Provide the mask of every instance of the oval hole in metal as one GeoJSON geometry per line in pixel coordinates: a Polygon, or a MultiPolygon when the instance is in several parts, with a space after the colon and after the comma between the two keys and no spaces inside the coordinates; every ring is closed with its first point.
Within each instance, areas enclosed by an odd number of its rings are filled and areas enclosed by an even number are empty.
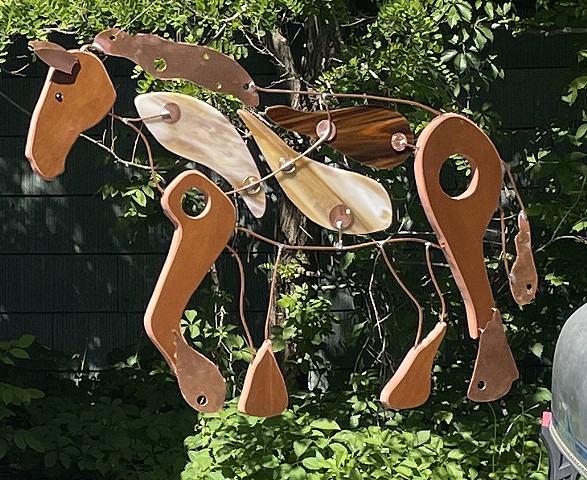
{"type": "Polygon", "coordinates": [[[167,67],[167,63],[165,59],[161,57],[156,57],[153,61],[153,67],[157,72],[161,72],[165,71],[167,67]]]}
{"type": "Polygon", "coordinates": [[[205,406],[208,402],[207,398],[205,395],[201,395],[197,397],[196,401],[199,406],[205,406]]]}
{"type": "Polygon", "coordinates": [[[182,205],[182,209],[186,215],[192,218],[195,218],[202,214],[202,213],[206,207],[208,200],[207,196],[201,191],[195,188],[189,188],[184,194],[181,201],[182,205]]]}
{"type": "Polygon", "coordinates": [[[446,159],[441,168],[439,175],[439,182],[442,189],[446,194],[452,197],[456,197],[464,193],[469,186],[473,177],[474,170],[470,162],[463,156],[456,154],[446,159]]]}
{"type": "Polygon", "coordinates": [[[486,386],[486,383],[482,380],[477,383],[477,388],[480,390],[485,390],[486,386]]]}

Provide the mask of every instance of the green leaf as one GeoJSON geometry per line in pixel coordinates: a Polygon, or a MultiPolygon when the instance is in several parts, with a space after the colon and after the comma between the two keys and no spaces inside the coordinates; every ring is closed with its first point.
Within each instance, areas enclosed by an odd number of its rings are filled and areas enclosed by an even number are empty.
{"type": "Polygon", "coordinates": [[[29,447],[37,452],[42,453],[44,453],[45,449],[43,443],[34,435],[30,432],[27,431],[24,436],[26,442],[29,447]]]}
{"type": "Polygon", "coordinates": [[[294,441],[293,445],[293,449],[295,454],[297,458],[300,458],[307,450],[311,444],[312,443],[311,441],[307,439],[302,439],[304,440],[294,441]]]}
{"type": "Polygon", "coordinates": [[[440,62],[442,63],[446,63],[455,57],[456,54],[458,53],[457,50],[451,49],[444,51],[440,58],[440,62]]]}
{"type": "Polygon", "coordinates": [[[145,207],[147,202],[145,194],[140,190],[136,190],[138,191],[135,191],[133,196],[137,204],[143,207],[145,207]]]}
{"type": "Polygon", "coordinates": [[[0,396],[5,405],[9,405],[13,401],[14,395],[14,390],[12,386],[4,384],[0,384],[0,396]]]}
{"type": "Polygon", "coordinates": [[[580,139],[586,136],[587,132],[587,123],[585,123],[578,127],[578,128],[575,135],[576,139],[580,139]]]}
{"type": "Polygon", "coordinates": [[[302,464],[307,468],[311,470],[319,470],[323,468],[328,468],[329,465],[325,460],[314,457],[307,457],[302,460],[302,464]]]}
{"type": "Polygon", "coordinates": [[[541,359],[544,348],[543,344],[536,342],[531,348],[531,352],[537,357],[541,359]]]}
{"type": "Polygon", "coordinates": [[[30,358],[28,353],[24,350],[20,348],[13,348],[9,350],[9,352],[13,357],[21,359],[28,359],[30,358]]]}
{"type": "Polygon", "coordinates": [[[310,427],[315,429],[324,430],[340,430],[340,427],[337,422],[334,421],[329,419],[318,419],[311,422],[310,427]]]}
{"type": "Polygon", "coordinates": [[[580,232],[584,230],[587,230],[587,220],[583,220],[574,224],[571,231],[580,232]]]}
{"type": "Polygon", "coordinates": [[[13,343],[14,346],[20,348],[25,349],[31,346],[35,339],[35,336],[30,334],[23,334],[19,339],[14,342],[13,343]]]}
{"type": "Polygon", "coordinates": [[[414,443],[415,446],[419,446],[430,441],[431,435],[430,431],[428,430],[421,430],[423,431],[418,431],[415,436],[414,443]]]}
{"type": "Polygon", "coordinates": [[[3,439],[0,439],[0,460],[8,453],[9,449],[8,443],[3,439]]]}
{"type": "Polygon", "coordinates": [[[27,446],[25,438],[22,430],[16,430],[13,436],[13,441],[16,446],[20,449],[22,450],[26,449],[27,446]]]}
{"type": "Polygon", "coordinates": [[[466,22],[470,22],[472,18],[472,12],[471,8],[468,4],[464,3],[457,3],[456,5],[460,12],[462,17],[466,22]]]}

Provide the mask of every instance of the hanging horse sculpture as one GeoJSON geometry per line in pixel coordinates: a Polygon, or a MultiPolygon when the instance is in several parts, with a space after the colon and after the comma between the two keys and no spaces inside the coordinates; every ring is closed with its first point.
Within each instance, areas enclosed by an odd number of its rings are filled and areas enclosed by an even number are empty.
{"type": "MultiPolygon", "coordinates": [[[[435,115],[416,139],[406,118],[391,108],[363,105],[308,113],[283,106],[269,107],[264,116],[253,109],[259,104],[259,93],[284,93],[255,85],[248,73],[232,59],[207,47],[169,41],[153,35],[129,35],[116,28],[97,34],[93,47],[109,55],[125,57],[160,79],[182,78],[218,93],[234,95],[249,108],[238,111],[271,171],[264,178],[239,133],[223,115],[207,103],[178,93],[153,92],[135,97],[139,119],[126,119],[110,114],[128,125],[141,120],[156,140],[167,150],[203,165],[227,180],[233,190],[225,191],[199,171],[184,171],[163,189],[156,174],[146,137],[136,128],[147,148],[154,181],[162,194],[161,203],[175,230],[166,260],[145,314],[145,329],[169,365],[187,402],[197,411],[212,412],[222,408],[226,391],[225,382],[217,366],[185,341],[179,324],[187,303],[235,232],[240,230],[232,197],[239,194],[255,218],[265,214],[265,181],[273,176],[293,204],[309,219],[338,235],[335,245],[296,247],[271,241],[279,247],[275,263],[263,343],[256,353],[249,334],[249,346],[254,353],[238,406],[240,412],[260,416],[278,416],[288,405],[286,386],[273,353],[269,327],[273,308],[276,271],[283,251],[294,248],[328,252],[352,251],[361,248],[378,248],[393,277],[405,289],[383,247],[389,243],[401,241],[419,242],[428,248],[438,248],[444,253],[464,302],[470,338],[480,341],[468,395],[474,401],[487,402],[506,395],[518,374],[488,278],[483,256],[483,237],[499,201],[505,167],[490,139],[470,120],[459,114],[443,113],[414,101],[344,94],[345,98],[405,103],[435,115]],[[400,165],[415,151],[415,179],[422,205],[438,240],[438,246],[418,238],[391,238],[345,246],[342,235],[369,234],[387,230],[394,216],[389,195],[378,181],[356,172],[323,164],[308,156],[319,147],[326,144],[354,160],[375,168],[388,169],[400,165]],[[472,165],[472,179],[466,191],[455,198],[445,193],[439,183],[440,168],[450,156],[459,154],[472,165]],[[313,139],[313,144],[304,152],[296,152],[276,134],[270,123],[313,139]],[[193,218],[182,211],[182,198],[193,188],[205,196],[202,212],[193,218]]],[[[116,99],[112,84],[98,57],[87,51],[66,51],[55,45],[36,41],[32,47],[51,67],[30,125],[26,154],[36,172],[48,180],[63,172],[68,152],[80,133],[99,122],[111,109],[116,99]]],[[[379,399],[387,408],[412,408],[425,402],[430,394],[432,365],[448,328],[444,302],[439,322],[423,339],[419,337],[393,376],[383,388],[379,399]]],[[[516,245],[518,257],[509,276],[516,301],[526,303],[532,300],[537,284],[531,249],[529,224],[522,208],[516,245]]],[[[336,98],[335,93],[295,92],[336,98]]]]}

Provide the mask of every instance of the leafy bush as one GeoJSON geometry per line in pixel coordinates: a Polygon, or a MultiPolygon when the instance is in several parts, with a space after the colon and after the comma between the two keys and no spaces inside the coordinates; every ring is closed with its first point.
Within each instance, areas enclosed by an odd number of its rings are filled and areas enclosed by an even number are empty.
{"type": "MultiPolygon", "coordinates": [[[[79,374],[75,382],[70,379],[52,377],[48,379],[46,392],[0,382],[0,457],[2,463],[0,474],[7,472],[14,478],[51,478],[118,479],[123,480],[177,478],[185,463],[182,441],[189,433],[196,417],[194,412],[186,408],[173,379],[164,369],[139,365],[135,356],[126,363],[118,365],[116,369],[99,373],[98,381],[79,374]]],[[[16,341],[0,343],[0,358],[9,366],[5,374],[16,385],[21,371],[9,355],[22,359],[29,356],[24,349],[32,343],[32,336],[25,336],[16,341]]]]}
{"type": "Polygon", "coordinates": [[[435,399],[425,408],[407,412],[380,412],[375,402],[362,400],[363,393],[347,392],[321,396],[310,393],[293,397],[291,406],[282,416],[266,419],[243,416],[236,411],[236,401],[231,402],[221,413],[201,416],[194,435],[186,439],[189,460],[181,480],[216,480],[246,478],[262,480],[289,478],[294,480],[355,479],[379,478],[390,479],[546,479],[546,457],[538,439],[540,411],[549,398],[548,391],[518,388],[515,394],[500,404],[471,405],[462,394],[446,393],[435,399]]]}

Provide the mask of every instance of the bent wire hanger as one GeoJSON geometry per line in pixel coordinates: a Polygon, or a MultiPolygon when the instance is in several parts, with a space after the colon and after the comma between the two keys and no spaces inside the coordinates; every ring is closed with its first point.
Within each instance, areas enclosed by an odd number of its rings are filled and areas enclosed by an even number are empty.
{"type": "Polygon", "coordinates": [[[102,32],[94,38],[93,46],[109,55],[127,58],[143,68],[149,74],[160,79],[184,79],[215,92],[233,95],[240,99],[246,106],[257,106],[259,102],[258,94],[254,88],[254,82],[244,68],[231,58],[213,49],[203,46],[167,40],[156,35],[144,34],[130,35],[119,29],[113,28],[102,32]]]}
{"type": "Polygon", "coordinates": [[[166,214],[176,227],[167,257],[146,311],[144,323],[147,334],[162,354],[176,376],[184,399],[195,409],[201,412],[214,412],[222,408],[226,393],[225,382],[216,365],[188,345],[181,333],[180,322],[188,301],[226,245],[234,230],[236,219],[236,212],[229,198],[213,183],[202,174],[194,170],[183,172],[168,185],[162,198],[162,205],[166,214]],[[206,196],[206,207],[197,217],[191,217],[182,210],[182,199],[189,189],[196,189],[206,196]]]}
{"type": "MultiPolygon", "coordinates": [[[[66,51],[53,46],[45,48],[47,55],[38,56],[52,62],[44,85],[32,115],[28,133],[25,154],[35,172],[46,180],[51,180],[63,173],[68,153],[82,132],[94,126],[104,118],[112,107],[116,99],[116,93],[109,77],[101,61],[94,54],[84,51],[66,51]],[[71,73],[66,72],[71,64],[71,73]]],[[[35,42],[35,51],[41,51],[41,43],[35,42]]]]}

